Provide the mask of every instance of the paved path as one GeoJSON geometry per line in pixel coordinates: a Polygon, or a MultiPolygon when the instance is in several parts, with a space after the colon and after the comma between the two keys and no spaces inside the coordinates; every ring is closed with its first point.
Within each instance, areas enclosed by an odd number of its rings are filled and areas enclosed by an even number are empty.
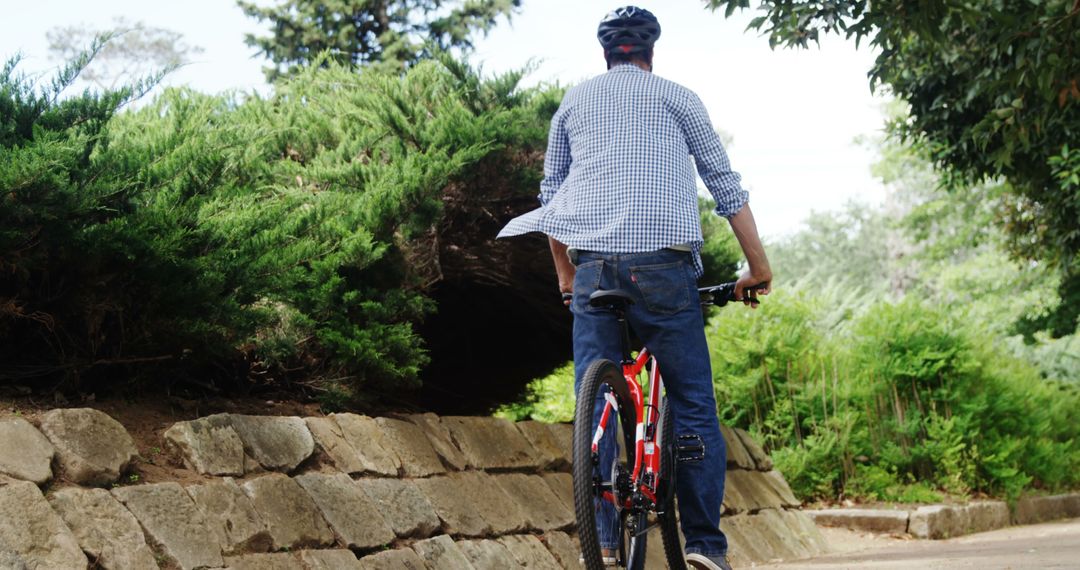
{"type": "Polygon", "coordinates": [[[783,570],[803,569],[812,570],[869,569],[877,570],[910,569],[926,570],[943,569],[1046,569],[1057,568],[1080,569],[1080,518],[1066,521],[1014,527],[947,540],[935,541],[898,541],[887,544],[875,543],[870,549],[790,563],[761,566],[756,568],[783,570]]]}

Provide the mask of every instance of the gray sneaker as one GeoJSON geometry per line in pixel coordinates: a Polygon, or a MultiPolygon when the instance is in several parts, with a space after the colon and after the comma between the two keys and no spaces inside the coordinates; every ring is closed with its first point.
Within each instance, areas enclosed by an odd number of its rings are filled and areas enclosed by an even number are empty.
{"type": "Polygon", "coordinates": [[[710,557],[697,553],[691,553],[686,555],[686,561],[690,568],[697,570],[733,570],[725,556],[714,557],[710,557]]]}

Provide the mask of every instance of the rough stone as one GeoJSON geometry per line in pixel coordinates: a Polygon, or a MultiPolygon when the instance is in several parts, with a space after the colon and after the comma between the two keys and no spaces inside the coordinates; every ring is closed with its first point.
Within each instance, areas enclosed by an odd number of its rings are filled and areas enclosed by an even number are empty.
{"type": "Polygon", "coordinates": [[[48,439],[24,418],[0,419],[0,474],[5,474],[14,478],[32,482],[40,486],[52,479],[51,463],[55,455],[55,449],[48,439]]]}
{"type": "Polygon", "coordinates": [[[574,512],[573,481],[572,477],[569,473],[546,473],[541,476],[555,494],[566,510],[572,513],[574,512]]]}
{"type": "Polygon", "coordinates": [[[783,475],[778,470],[773,470],[763,473],[763,476],[772,490],[780,500],[784,507],[797,508],[801,506],[801,502],[794,494],[783,475]]]}
{"type": "Polygon", "coordinates": [[[132,464],[138,453],[131,437],[120,423],[102,412],[88,408],[73,409],[54,409],[44,414],[41,421],[41,431],[50,441],[56,449],[57,462],[64,477],[75,484],[103,486],[116,482],[124,471],[132,464]]]}
{"type": "Polygon", "coordinates": [[[740,469],[754,470],[757,467],[752,458],[735,431],[727,426],[721,425],[720,427],[726,446],[726,459],[729,467],[736,467],[740,469]]]}
{"type": "Polygon", "coordinates": [[[877,533],[900,535],[908,532],[909,511],[904,510],[843,508],[845,509],[827,509],[802,511],[807,515],[818,525],[851,529],[877,533]]]}
{"type": "Polygon", "coordinates": [[[439,530],[441,522],[433,506],[412,481],[386,478],[363,478],[356,482],[374,503],[379,511],[389,524],[397,536],[426,538],[439,530]]]}
{"type": "Polygon", "coordinates": [[[748,453],[759,471],[769,471],[773,469],[773,461],[758,442],[747,432],[739,428],[732,428],[740,442],[748,453]]]}
{"type": "Polygon", "coordinates": [[[505,545],[494,540],[465,540],[456,543],[458,547],[473,566],[478,569],[499,569],[512,570],[524,568],[515,559],[505,545]]]}
{"type": "Polygon", "coordinates": [[[745,501],[746,510],[753,512],[763,509],[776,509],[784,506],[778,494],[774,491],[769,479],[762,473],[757,471],[729,470],[727,474],[725,493],[730,489],[736,490],[745,501]]]}
{"type": "Polygon", "coordinates": [[[468,466],[468,462],[464,455],[454,442],[449,431],[437,415],[431,413],[406,415],[405,419],[419,426],[446,467],[453,470],[463,470],[468,466]]]}
{"type": "Polygon", "coordinates": [[[7,570],[29,570],[26,561],[19,555],[13,552],[0,550],[0,569],[7,570]]]}
{"type": "MultiPolygon", "coordinates": [[[[400,549],[382,552],[364,557],[359,561],[361,570],[429,570],[429,567],[413,549],[400,549]]],[[[445,567],[449,570],[453,567],[445,567]]]]}
{"type": "Polygon", "coordinates": [[[164,434],[166,446],[178,453],[186,467],[202,474],[225,476],[234,475],[238,476],[244,474],[244,456],[243,445],[239,437],[230,425],[215,424],[204,419],[179,422],[170,427],[164,434]]]}
{"type": "Polygon", "coordinates": [[[1074,493],[1066,496],[1065,505],[1065,511],[1068,518],[1080,518],[1080,493],[1074,493]]]}
{"type": "Polygon", "coordinates": [[[829,551],[827,542],[811,518],[801,511],[793,510],[780,510],[779,512],[789,533],[802,543],[807,550],[810,556],[816,556],[824,554],[829,551]]]}
{"type": "Polygon", "coordinates": [[[49,497],[48,501],[73,533],[83,551],[94,557],[102,568],[113,570],[158,568],[153,552],[146,543],[142,529],[134,516],[126,509],[105,489],[85,489],[72,487],[58,490],[49,497]]]}
{"type": "Polygon", "coordinates": [[[387,544],[395,538],[395,534],[374,503],[364,491],[347,475],[339,473],[333,475],[314,473],[295,477],[296,482],[307,491],[327,521],[345,546],[355,549],[367,549],[387,544]]]}
{"type": "Polygon", "coordinates": [[[1008,505],[1002,501],[979,501],[968,504],[964,509],[967,513],[965,533],[976,533],[1003,528],[1009,525],[1010,515],[1008,505]]]}
{"type": "Polygon", "coordinates": [[[207,567],[220,567],[224,563],[221,555],[222,547],[209,523],[183,488],[178,483],[160,483],[116,488],[112,492],[138,520],[149,538],[159,546],[162,553],[174,564],[186,570],[207,567]]]}
{"type": "Polygon", "coordinates": [[[774,554],[786,560],[795,560],[809,557],[811,553],[808,547],[801,540],[788,530],[784,520],[777,509],[765,509],[756,514],[751,516],[751,523],[758,528],[762,535],[767,535],[766,542],[774,546],[774,554]]]}
{"type": "Polygon", "coordinates": [[[401,462],[385,435],[374,419],[356,414],[344,413],[330,416],[339,426],[345,439],[355,450],[364,472],[368,472],[388,476],[398,476],[401,462]]]}
{"type": "Polygon", "coordinates": [[[738,470],[729,469],[726,474],[726,481],[722,505],[724,514],[733,513],[745,513],[751,510],[753,506],[752,499],[744,490],[741,484],[734,482],[732,475],[738,470]]]}
{"type": "Polygon", "coordinates": [[[1067,495],[1056,495],[1054,496],[1027,496],[1020,498],[1017,502],[1014,517],[1016,524],[1024,525],[1066,518],[1070,502],[1067,495]]]}
{"type": "Polygon", "coordinates": [[[422,429],[410,422],[384,417],[379,417],[376,422],[382,430],[391,448],[399,457],[404,475],[408,477],[423,477],[447,472],[422,429]]]}
{"type": "Polygon", "coordinates": [[[241,489],[232,478],[226,478],[197,485],[188,486],[186,490],[218,536],[225,553],[230,554],[245,552],[266,552],[274,545],[267,527],[248,496],[241,489]]]}
{"type": "Polygon", "coordinates": [[[366,468],[360,459],[359,454],[345,438],[342,429],[334,419],[327,417],[309,417],[304,420],[316,443],[331,459],[338,470],[348,474],[358,474],[364,472],[366,468]]]}
{"type": "Polygon", "coordinates": [[[266,524],[274,543],[274,550],[304,547],[324,547],[333,543],[334,535],[313,500],[293,479],[281,474],[270,474],[243,483],[241,487],[251,500],[255,509],[266,524]]]}
{"type": "Polygon", "coordinates": [[[335,549],[331,550],[303,550],[298,552],[297,556],[305,570],[358,570],[362,567],[359,560],[350,550],[342,549],[335,549]]]}
{"type": "Polygon", "coordinates": [[[568,471],[572,463],[573,445],[573,428],[572,424],[564,423],[555,423],[553,424],[548,424],[548,429],[553,435],[561,452],[562,456],[562,463],[568,471]]]}
{"type": "Polygon", "coordinates": [[[442,422],[447,428],[470,464],[475,467],[488,470],[511,469],[539,469],[541,461],[535,449],[512,423],[507,420],[491,417],[449,416],[442,418],[442,422]]]}
{"type": "Polygon", "coordinates": [[[225,557],[225,562],[229,570],[305,570],[300,561],[293,553],[258,553],[225,557]]]}
{"type": "Polygon", "coordinates": [[[542,541],[559,563],[566,569],[574,569],[583,568],[583,564],[579,561],[581,553],[580,547],[576,538],[566,533],[558,531],[551,531],[545,533],[540,537],[542,541]]]}
{"type": "Polygon", "coordinates": [[[984,501],[961,505],[921,507],[912,513],[909,524],[909,533],[919,538],[941,539],[1006,527],[1009,520],[1007,504],[999,501],[984,501]]]}
{"type": "Polygon", "coordinates": [[[548,570],[562,570],[561,566],[535,535],[506,535],[497,540],[506,547],[521,566],[531,569],[548,570]]]}
{"type": "Polygon", "coordinates": [[[566,453],[560,448],[560,444],[556,437],[555,432],[550,428],[551,424],[537,421],[519,421],[514,424],[520,432],[536,451],[539,462],[539,467],[544,470],[555,469],[563,469],[569,467],[566,453]]]}
{"type": "Polygon", "coordinates": [[[574,524],[575,517],[572,509],[568,509],[541,476],[513,473],[509,474],[492,475],[496,482],[508,496],[517,502],[526,519],[527,526],[533,529],[544,531],[564,528],[574,524]]]}
{"type": "Polygon", "coordinates": [[[244,451],[254,459],[264,468],[268,470],[290,473],[314,453],[314,440],[303,419],[297,417],[259,416],[228,414],[227,420],[243,443],[244,451]]]}
{"type": "Polygon", "coordinates": [[[89,562],[80,547],[78,541],[58,514],[54,512],[36,484],[28,481],[15,481],[0,484],[0,548],[4,554],[0,559],[4,568],[51,569],[85,569],[89,562]]]}
{"type": "Polygon", "coordinates": [[[413,550],[426,562],[429,568],[437,569],[476,570],[450,537],[446,535],[441,535],[436,537],[416,542],[412,546],[413,550]]]}
{"type": "Polygon", "coordinates": [[[472,498],[469,493],[460,483],[465,480],[473,480],[477,475],[471,472],[463,472],[441,477],[435,477],[416,481],[416,485],[432,505],[436,513],[442,522],[443,529],[448,533],[461,536],[484,536],[492,533],[492,525],[474,508],[472,498]]]}
{"type": "Polygon", "coordinates": [[[447,533],[465,536],[484,536],[492,533],[499,534],[522,531],[527,527],[525,517],[517,503],[512,499],[486,474],[470,471],[453,473],[447,476],[416,480],[416,484],[434,507],[447,533]]]}
{"type": "Polygon", "coordinates": [[[942,539],[962,535],[966,525],[962,510],[942,505],[935,505],[931,506],[923,506],[918,508],[910,514],[908,532],[917,538],[926,539],[942,539]]]}
{"type": "Polygon", "coordinates": [[[753,515],[741,514],[739,515],[721,517],[721,529],[727,537],[729,542],[729,557],[735,566],[748,566],[753,563],[765,562],[778,557],[773,554],[773,550],[752,520],[753,515]]]}

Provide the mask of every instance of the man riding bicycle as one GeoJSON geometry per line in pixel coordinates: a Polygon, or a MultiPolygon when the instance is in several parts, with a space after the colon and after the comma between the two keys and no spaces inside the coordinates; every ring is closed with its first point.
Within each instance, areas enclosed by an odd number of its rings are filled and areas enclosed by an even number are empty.
{"type": "MultiPolygon", "coordinates": [[[[620,289],[630,294],[634,302],[625,313],[630,325],[656,358],[663,373],[678,445],[677,496],[687,562],[696,569],[728,569],[727,541],[719,526],[726,467],[726,445],[720,432],[696,280],[703,272],[700,255],[702,241],[694,166],[716,202],[716,213],[728,219],[748,262],[748,270],[737,280],[735,298],[742,300],[768,293],[772,275],[739,175],[731,170],[727,155],[700,99],[690,90],[652,74],[653,45],[660,35],[660,25],[652,12],[628,5],[606,15],[597,30],[609,71],[568,90],[552,120],[539,199],[542,207],[512,220],[499,234],[499,238],[537,231],[548,234],[560,286],[574,315],[574,357],[577,389],[587,364],[598,359],[620,360],[619,330],[614,314],[589,306],[589,296],[598,289],[620,289]]],[[[617,518],[613,505],[603,503],[597,517],[600,543],[607,558],[618,544],[617,518]]],[[[615,437],[604,437],[602,453],[615,454],[615,437]]]]}

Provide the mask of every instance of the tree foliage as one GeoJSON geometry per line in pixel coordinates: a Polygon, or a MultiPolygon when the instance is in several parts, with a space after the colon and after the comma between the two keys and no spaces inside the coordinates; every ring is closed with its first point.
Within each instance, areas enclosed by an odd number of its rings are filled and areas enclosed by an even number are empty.
{"type": "Polygon", "coordinates": [[[132,90],[58,98],[89,58],[67,67],[43,94],[9,62],[0,76],[0,294],[0,379],[42,377],[70,382],[152,375],[143,363],[156,363],[164,378],[281,378],[298,369],[305,378],[335,378],[354,392],[395,391],[416,386],[418,371],[428,358],[415,326],[433,310],[428,288],[451,269],[440,265],[444,237],[436,229],[462,194],[489,207],[503,194],[520,194],[522,180],[537,180],[547,120],[557,105],[558,93],[517,89],[520,71],[485,80],[469,67],[448,58],[420,63],[404,74],[355,73],[347,67],[323,61],[278,86],[273,97],[242,100],[172,88],[137,110],[116,113],[132,90]]]}
{"type": "Polygon", "coordinates": [[[246,35],[246,42],[272,61],[274,65],[264,69],[269,80],[294,73],[301,68],[312,63],[325,52],[330,55],[323,62],[332,62],[354,68],[372,64],[399,71],[431,55],[433,49],[445,51],[452,48],[471,49],[473,33],[490,31],[500,17],[510,17],[521,0],[286,0],[274,6],[264,7],[256,3],[239,0],[239,4],[246,14],[271,25],[271,36],[246,35]]]}
{"type": "MultiPolygon", "coordinates": [[[[981,180],[1003,178],[1008,182],[998,222],[1009,230],[1011,251],[1017,256],[1048,262],[1063,269],[1058,310],[1039,323],[1060,336],[1075,331],[1080,317],[1080,188],[1080,160],[1075,149],[1080,133],[1080,4],[1073,0],[947,0],[936,2],[901,0],[870,2],[866,0],[761,0],[762,14],[749,25],[769,36],[770,45],[805,47],[825,33],[839,33],[858,42],[866,39],[881,52],[869,74],[873,86],[883,85],[911,105],[910,116],[891,124],[892,132],[924,146],[952,189],[961,193],[981,180]]],[[[750,6],[749,0],[707,0],[707,7],[731,12],[750,6]]]]}

